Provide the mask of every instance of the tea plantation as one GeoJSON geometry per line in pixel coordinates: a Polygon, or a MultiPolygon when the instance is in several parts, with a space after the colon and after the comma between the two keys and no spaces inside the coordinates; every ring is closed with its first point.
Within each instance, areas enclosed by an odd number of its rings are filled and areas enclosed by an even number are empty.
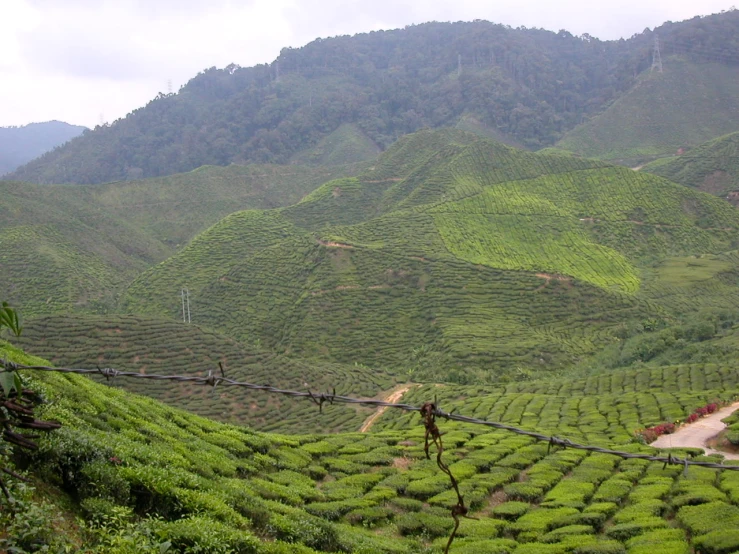
{"type": "Polygon", "coordinates": [[[247,344],[257,341],[265,347],[289,355],[415,372],[430,380],[445,380],[451,369],[477,383],[487,375],[507,378],[520,366],[534,371],[566,367],[611,343],[617,327],[627,321],[672,316],[700,305],[736,306],[739,214],[725,202],[653,176],[574,157],[528,153],[457,131],[425,132],[403,138],[360,176],[327,182],[295,205],[275,210],[235,212],[197,237],[182,251],[141,274],[126,291],[123,308],[130,313],[175,318],[181,310],[179,292],[184,285],[190,290],[194,320],[247,344]],[[690,280],[675,276],[681,265],[704,265],[715,262],[690,280]]]}
{"type": "MultiPolygon", "coordinates": [[[[25,325],[23,335],[13,341],[33,353],[46,357],[58,365],[70,367],[113,367],[120,370],[190,376],[204,376],[221,362],[229,378],[286,388],[324,392],[336,389],[337,394],[352,394],[370,398],[393,386],[396,378],[360,365],[346,365],[284,357],[259,348],[247,347],[219,333],[168,320],[156,320],[133,316],[55,316],[31,321],[25,325]]],[[[127,380],[116,380],[111,385],[156,398],[164,402],[220,421],[237,424],[246,424],[255,429],[297,433],[331,432],[356,430],[371,412],[367,409],[344,409],[326,405],[322,416],[308,403],[289,402],[282,397],[253,392],[236,396],[219,391],[211,391],[185,383],[127,380]]]]}
{"type": "MultiPolygon", "coordinates": [[[[70,549],[86,552],[442,552],[453,524],[448,508],[457,502],[449,480],[423,452],[423,430],[417,414],[386,413],[373,434],[273,435],[222,424],[78,376],[24,372],[28,384],[47,398],[38,416],[61,421],[65,426],[41,439],[41,448],[27,460],[31,485],[8,479],[16,501],[16,514],[4,511],[0,517],[5,530],[0,539],[5,548],[70,549]],[[85,514],[83,524],[73,522],[75,513],[85,514]]],[[[739,472],[667,465],[555,447],[503,431],[441,421],[445,456],[474,519],[463,519],[450,552],[517,553],[731,553],[739,549],[739,472]]],[[[436,395],[442,407],[535,429],[556,431],[558,435],[633,452],[649,452],[651,448],[631,442],[631,429],[685,414],[709,400],[733,397],[739,392],[739,375],[735,368],[687,367],[648,372],[629,372],[578,381],[520,384],[515,392],[471,387],[425,387],[413,389],[405,400],[418,403],[436,395]]],[[[43,363],[6,344],[0,354],[22,363],[43,363]]]]}
{"type": "Polygon", "coordinates": [[[733,133],[709,141],[689,150],[681,155],[660,159],[644,166],[643,170],[666,178],[679,183],[722,197],[726,197],[728,193],[739,190],[739,133],[733,133]]]}

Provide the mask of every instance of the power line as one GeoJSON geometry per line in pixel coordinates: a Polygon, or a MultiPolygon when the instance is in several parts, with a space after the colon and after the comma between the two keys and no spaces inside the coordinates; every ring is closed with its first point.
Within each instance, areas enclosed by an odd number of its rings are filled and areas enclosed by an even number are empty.
{"type": "MultiPolygon", "coordinates": [[[[321,408],[325,403],[334,404],[357,404],[367,406],[394,408],[412,412],[421,412],[426,408],[405,404],[398,404],[372,399],[361,399],[329,393],[313,393],[309,391],[297,391],[233,380],[226,377],[222,366],[220,376],[210,370],[206,377],[192,376],[149,374],[117,370],[112,368],[57,368],[45,366],[31,366],[17,363],[7,360],[0,360],[6,371],[20,371],[27,370],[104,376],[108,380],[118,377],[122,377],[160,381],[188,382],[200,385],[219,386],[235,386],[257,391],[283,395],[288,397],[309,399],[321,408]]],[[[579,444],[568,439],[547,435],[505,424],[443,411],[433,403],[433,415],[438,418],[464,423],[480,425],[534,438],[539,441],[547,442],[550,446],[557,446],[616,456],[625,459],[640,459],[668,464],[685,466],[686,472],[689,465],[723,470],[739,471],[739,465],[725,465],[713,462],[698,461],[669,455],[660,456],[619,451],[592,445],[579,444]]]]}

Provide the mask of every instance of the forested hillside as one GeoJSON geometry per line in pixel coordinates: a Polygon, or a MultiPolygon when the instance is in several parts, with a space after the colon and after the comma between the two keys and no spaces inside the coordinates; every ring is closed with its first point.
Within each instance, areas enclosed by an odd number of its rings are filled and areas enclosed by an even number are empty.
{"type": "MultiPolygon", "coordinates": [[[[284,49],[272,64],[245,68],[232,65],[222,69],[211,68],[196,76],[176,94],[160,96],[122,120],[100,128],[16,171],[11,178],[38,183],[93,183],[185,172],[203,165],[254,162],[286,163],[315,147],[344,125],[353,124],[352,142],[362,145],[360,153],[386,148],[400,136],[425,127],[452,127],[473,118],[475,130],[535,149],[551,145],[578,124],[601,111],[634,86],[640,73],[650,67],[654,34],[658,33],[667,53],[681,52],[695,62],[716,61],[723,67],[736,63],[739,12],[733,11],[679,23],[669,23],[626,40],[604,42],[587,35],[576,37],[564,30],[557,33],[535,29],[513,28],[482,21],[467,23],[430,23],[397,30],[317,40],[299,49],[284,49]]],[[[322,147],[301,159],[331,163],[322,147]]]]}
{"type": "Polygon", "coordinates": [[[13,171],[20,166],[82,134],[86,128],[56,121],[41,123],[34,123],[19,127],[0,127],[0,176],[13,171]]]}

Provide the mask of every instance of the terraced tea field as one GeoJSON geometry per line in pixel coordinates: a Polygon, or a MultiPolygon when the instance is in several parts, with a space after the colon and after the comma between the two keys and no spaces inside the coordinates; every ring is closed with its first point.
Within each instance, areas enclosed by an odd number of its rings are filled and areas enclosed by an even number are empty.
{"type": "MultiPolygon", "coordinates": [[[[739,190],[739,133],[733,133],[709,141],[694,148],[680,155],[660,159],[644,166],[643,171],[649,172],[688,186],[725,198],[732,192],[739,190]]],[[[729,200],[736,204],[737,199],[729,197],[729,200]]]]}
{"type": "MultiPolygon", "coordinates": [[[[253,347],[249,348],[219,333],[168,320],[157,320],[127,316],[84,317],[78,316],[59,316],[30,321],[25,324],[24,334],[15,341],[31,353],[49,358],[56,364],[68,367],[113,367],[121,370],[172,375],[207,375],[209,370],[219,372],[218,363],[222,364],[230,378],[255,383],[318,392],[331,391],[335,386],[337,394],[353,394],[371,398],[394,385],[395,377],[361,366],[335,364],[327,362],[310,362],[287,358],[253,347]]],[[[357,430],[371,411],[365,407],[349,410],[327,405],[322,416],[308,403],[296,403],[255,391],[213,391],[187,383],[145,382],[134,380],[117,380],[111,385],[149,396],[164,402],[219,421],[247,425],[251,428],[282,432],[333,432],[357,430]]]]}
{"type": "Polygon", "coordinates": [[[150,265],[163,261],[198,233],[232,212],[249,208],[271,208],[295,203],[325,181],[359,172],[355,165],[329,168],[283,167],[264,165],[238,166],[206,167],[184,174],[142,181],[120,182],[91,187],[70,185],[41,185],[0,181],[0,297],[22,308],[26,316],[45,315],[64,312],[109,313],[115,309],[122,289],[150,265]]]}
{"type": "Polygon", "coordinates": [[[258,340],[264,347],[297,356],[391,368],[428,380],[446,380],[451,371],[465,383],[510,375],[518,367],[536,371],[568,366],[612,343],[615,329],[626,321],[668,316],[683,303],[725,304],[725,297],[737,298],[733,276],[737,261],[727,252],[736,246],[739,214],[723,201],[652,176],[573,157],[527,153],[462,133],[425,131],[406,138],[382,155],[375,166],[356,177],[330,181],[293,206],[277,210],[236,212],[197,237],[186,249],[136,278],[127,291],[124,307],[128,312],[176,318],[180,310],[179,291],[188,286],[196,320],[246,343],[258,340]],[[695,256],[716,260],[706,278],[682,280],[668,261],[695,256]],[[666,269],[654,271],[663,261],[666,269]]]}
{"type": "MultiPolygon", "coordinates": [[[[232,549],[269,553],[352,552],[441,553],[454,523],[448,509],[458,501],[447,476],[423,453],[423,430],[417,414],[383,415],[384,431],[364,434],[276,436],[220,424],[75,376],[33,373],[33,381],[52,401],[41,415],[63,421],[65,428],[47,439],[37,463],[52,473],[76,463],[69,485],[79,492],[81,503],[93,518],[116,508],[132,515],[137,505],[160,519],[135,519],[126,532],[142,552],[158,548],[151,536],[166,538],[175,548],[232,549]],[[81,443],[89,454],[77,459],[81,443]]],[[[440,420],[445,460],[454,475],[473,519],[462,519],[450,552],[516,554],[689,553],[732,553],[739,547],[739,472],[671,465],[549,446],[528,437],[440,420]]],[[[461,413],[485,416],[531,428],[556,430],[558,436],[577,437],[630,452],[651,452],[649,447],[630,442],[627,427],[646,425],[663,417],[671,417],[708,399],[738,393],[736,369],[698,367],[648,372],[633,372],[549,385],[551,392],[502,393],[474,387],[427,387],[411,389],[403,401],[426,401],[435,394],[445,410],[458,405],[461,413]],[[665,390],[654,386],[661,377],[668,377],[665,390]]],[[[5,352],[21,363],[39,363],[7,347],[5,352]]],[[[118,531],[108,529],[92,536],[112,541],[118,531]]]]}

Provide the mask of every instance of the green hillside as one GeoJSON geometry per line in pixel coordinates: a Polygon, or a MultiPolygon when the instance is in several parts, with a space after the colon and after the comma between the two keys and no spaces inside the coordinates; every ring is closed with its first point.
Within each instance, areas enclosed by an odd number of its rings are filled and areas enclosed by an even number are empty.
{"type": "MultiPolygon", "coordinates": [[[[364,367],[290,359],[253,346],[247,347],[221,334],[170,320],[154,320],[131,316],[55,316],[25,322],[23,336],[14,340],[30,353],[46,357],[56,364],[71,367],[91,367],[102,365],[128,371],[202,376],[222,364],[230,378],[287,388],[324,392],[336,389],[337,394],[351,394],[372,398],[395,384],[395,380],[387,374],[364,367]]],[[[298,433],[356,431],[371,412],[362,408],[355,410],[326,406],[322,417],[309,403],[295,404],[283,398],[247,391],[237,394],[214,394],[208,390],[183,383],[131,381],[119,380],[114,385],[161,400],[167,403],[216,420],[272,431],[298,433]]]]}
{"type": "Polygon", "coordinates": [[[296,203],[324,181],[358,172],[359,166],[344,166],[332,168],[308,168],[300,166],[233,166],[225,167],[204,167],[189,173],[156,179],[115,183],[95,187],[51,185],[44,186],[3,181],[0,185],[0,296],[22,307],[26,316],[74,311],[107,312],[115,308],[120,290],[146,268],[167,258],[199,232],[234,211],[249,208],[269,208],[296,203]]]}
{"type": "Polygon", "coordinates": [[[344,124],[307,151],[300,152],[292,158],[291,162],[325,166],[333,166],[373,160],[380,154],[380,148],[354,124],[344,124]]]}
{"type": "Polygon", "coordinates": [[[660,159],[644,166],[643,171],[652,173],[682,184],[719,196],[727,198],[736,205],[739,198],[731,193],[739,190],[739,133],[733,133],[712,140],[696,147],[679,156],[660,159]]]}
{"type": "Polygon", "coordinates": [[[517,367],[550,369],[565,366],[602,348],[622,322],[671,312],[687,297],[725,303],[725,292],[735,297],[735,258],[722,254],[736,244],[739,215],[726,202],[655,177],[579,158],[528,153],[463,133],[427,131],[410,136],[382,156],[372,168],[356,177],[327,183],[295,205],[279,210],[236,212],[200,235],[178,254],[140,275],[127,290],[125,308],[128,312],[176,318],[180,310],[179,290],[189,288],[194,321],[224,332],[248,345],[257,341],[266,348],[296,356],[398,368],[431,379],[484,379],[516,371],[517,367]],[[708,278],[660,284],[659,278],[674,276],[670,269],[655,272],[652,267],[680,257],[710,254],[727,257],[708,278]]]}
{"type": "Polygon", "coordinates": [[[0,295],[15,305],[22,305],[24,314],[30,316],[42,313],[56,313],[80,310],[96,312],[105,311],[115,304],[117,292],[146,267],[163,259],[172,253],[171,249],[128,222],[102,212],[93,205],[78,203],[72,209],[45,196],[35,186],[22,183],[5,182],[0,186],[0,295]]]}
{"type": "MultiPolygon", "coordinates": [[[[416,414],[385,413],[376,433],[296,436],[261,434],[242,427],[221,424],[77,376],[25,372],[27,383],[47,398],[37,417],[61,421],[63,427],[40,438],[41,448],[27,460],[30,485],[5,477],[16,500],[15,512],[0,511],[0,544],[5,548],[126,554],[169,551],[276,553],[346,552],[440,553],[454,524],[449,509],[457,502],[448,477],[423,453],[423,429],[416,414]]],[[[739,473],[645,461],[550,446],[512,433],[441,420],[445,462],[454,474],[472,519],[462,519],[451,553],[491,552],[521,554],[631,552],[730,552],[739,546],[739,473]]],[[[653,452],[651,448],[630,442],[634,429],[683,416],[711,401],[732,397],[739,391],[738,375],[734,369],[705,366],[666,372],[621,373],[592,380],[530,385],[512,394],[482,387],[425,387],[413,389],[405,399],[416,404],[437,397],[443,408],[630,452],[653,452]]],[[[22,363],[45,363],[3,344],[0,353],[22,363]]],[[[221,395],[238,396],[230,389],[221,395]]]]}
{"type": "Polygon", "coordinates": [[[606,110],[570,131],[557,143],[557,147],[583,156],[602,159],[626,165],[638,165],[656,158],[673,155],[681,149],[689,149],[717,136],[736,131],[739,126],[739,77],[733,68],[719,63],[700,62],[680,57],[669,57],[664,61],[664,73],[645,71],[632,89],[612,103],[606,110]]]}

